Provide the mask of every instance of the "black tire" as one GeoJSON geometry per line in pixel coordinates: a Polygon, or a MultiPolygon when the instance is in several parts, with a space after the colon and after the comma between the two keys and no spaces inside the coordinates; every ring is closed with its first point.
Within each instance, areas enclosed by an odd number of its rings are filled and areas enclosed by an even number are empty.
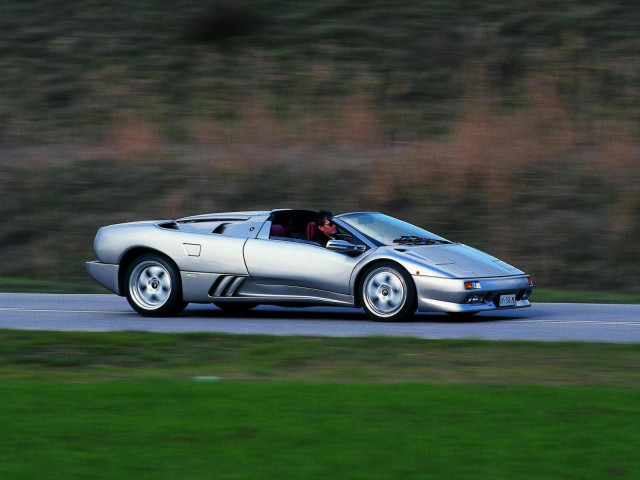
{"type": "Polygon", "coordinates": [[[406,270],[394,262],[382,262],[373,265],[364,272],[359,287],[359,295],[360,303],[368,315],[376,321],[394,322],[403,320],[414,314],[417,307],[415,284],[406,270]]]}
{"type": "Polygon", "coordinates": [[[126,298],[133,309],[145,316],[160,317],[173,316],[184,310],[189,303],[183,301],[181,282],[179,271],[175,265],[165,257],[159,254],[148,253],[139,257],[130,264],[126,272],[125,281],[126,298]]]}
{"type": "Polygon", "coordinates": [[[258,306],[258,303],[248,302],[214,302],[215,306],[228,313],[236,314],[240,314],[248,311],[258,306]]]}

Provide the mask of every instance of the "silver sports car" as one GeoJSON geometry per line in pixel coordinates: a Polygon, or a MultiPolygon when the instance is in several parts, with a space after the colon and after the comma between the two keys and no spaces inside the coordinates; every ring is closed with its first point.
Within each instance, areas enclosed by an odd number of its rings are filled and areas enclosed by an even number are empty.
{"type": "Polygon", "coordinates": [[[190,303],[212,303],[224,310],[236,312],[248,310],[260,304],[288,306],[311,305],[329,305],[362,308],[375,320],[395,321],[407,318],[415,312],[444,312],[456,315],[470,315],[482,311],[528,307],[533,285],[531,277],[511,265],[471,247],[450,241],[404,221],[377,212],[354,212],[331,216],[318,225],[319,212],[299,209],[281,209],[270,211],[220,213],[187,217],[176,220],[150,221],[120,224],[102,227],[95,236],[94,247],[98,260],[86,263],[88,272],[97,282],[118,295],[125,296],[133,309],[145,316],[170,316],[180,312],[190,303]]]}

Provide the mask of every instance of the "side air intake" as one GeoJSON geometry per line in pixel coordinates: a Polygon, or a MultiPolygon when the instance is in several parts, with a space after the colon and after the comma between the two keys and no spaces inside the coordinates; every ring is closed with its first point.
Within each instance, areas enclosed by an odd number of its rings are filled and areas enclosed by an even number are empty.
{"type": "Polygon", "coordinates": [[[230,275],[222,275],[216,279],[212,285],[208,293],[210,297],[233,297],[238,289],[247,277],[230,275]]]}

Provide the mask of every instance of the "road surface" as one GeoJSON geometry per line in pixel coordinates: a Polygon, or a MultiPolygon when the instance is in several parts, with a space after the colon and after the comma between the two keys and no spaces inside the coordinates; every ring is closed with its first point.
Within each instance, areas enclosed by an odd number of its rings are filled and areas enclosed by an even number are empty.
{"type": "Polygon", "coordinates": [[[85,331],[96,331],[203,332],[218,332],[234,334],[254,334],[349,337],[376,336],[399,336],[432,339],[466,339],[611,342],[640,343],[640,305],[559,304],[535,303],[531,308],[479,314],[469,320],[459,321],[442,314],[416,314],[410,321],[399,323],[381,323],[372,321],[360,310],[344,308],[327,308],[315,307],[290,309],[264,306],[235,317],[210,305],[190,305],[181,316],[170,318],[145,318],[134,312],[124,298],[113,295],[80,295],[0,293],[0,328],[7,329],[85,331]]]}

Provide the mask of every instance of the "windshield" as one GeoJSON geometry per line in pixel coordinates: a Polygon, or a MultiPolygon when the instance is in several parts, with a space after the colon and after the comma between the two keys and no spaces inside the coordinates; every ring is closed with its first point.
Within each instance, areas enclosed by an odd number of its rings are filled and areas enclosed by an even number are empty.
{"type": "Polygon", "coordinates": [[[445,239],[428,231],[408,223],[380,213],[352,213],[338,216],[340,220],[376,241],[382,244],[389,245],[421,245],[439,243],[452,243],[445,239]]]}

